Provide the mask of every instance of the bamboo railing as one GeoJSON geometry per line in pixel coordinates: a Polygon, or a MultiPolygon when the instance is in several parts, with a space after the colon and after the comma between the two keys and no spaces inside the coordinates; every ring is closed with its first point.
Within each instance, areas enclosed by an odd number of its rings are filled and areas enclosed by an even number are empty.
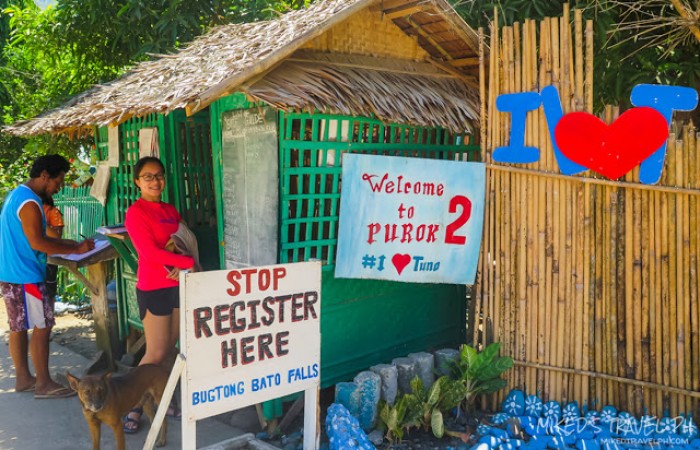
{"type": "MultiPolygon", "coordinates": [[[[501,354],[512,356],[517,364],[507,375],[509,386],[542,395],[543,400],[577,401],[597,410],[608,403],[636,414],[698,412],[700,392],[700,354],[698,280],[700,241],[697,236],[700,193],[699,141],[694,128],[673,124],[662,178],[657,185],[640,184],[638,167],[619,181],[609,181],[589,171],[576,176],[562,176],[555,161],[543,108],[528,114],[525,144],[541,149],[541,161],[526,165],[506,165],[492,162],[492,149],[507,144],[511,118],[495,109],[496,98],[503,93],[537,91],[550,84],[558,87],[565,112],[593,110],[593,23],[583,21],[580,10],[571,15],[567,4],[562,17],[504,27],[492,24],[487,89],[482,87],[482,119],[487,171],[485,226],[479,274],[475,291],[475,343],[502,342],[501,354]]],[[[604,118],[610,123],[619,111],[608,107],[604,118]]],[[[491,400],[499,404],[506,392],[501,392],[491,400]]]]}

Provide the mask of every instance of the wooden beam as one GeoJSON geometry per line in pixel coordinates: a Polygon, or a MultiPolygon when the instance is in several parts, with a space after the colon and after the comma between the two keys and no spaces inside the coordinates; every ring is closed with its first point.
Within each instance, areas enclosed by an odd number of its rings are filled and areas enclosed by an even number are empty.
{"type": "MultiPolygon", "coordinates": [[[[475,54],[478,54],[479,50],[477,33],[471,28],[446,0],[431,0],[437,12],[442,15],[451,28],[460,32],[464,37],[465,41],[475,54]]],[[[488,56],[488,49],[487,47],[486,52],[485,56],[488,56]]]]}
{"type": "Polygon", "coordinates": [[[420,25],[416,23],[412,18],[406,18],[406,21],[424,38],[444,56],[448,61],[453,59],[451,55],[437,43],[429,33],[422,29],[420,25]]]}
{"type": "Polygon", "coordinates": [[[284,433],[286,433],[287,429],[291,424],[293,420],[297,417],[304,407],[304,396],[299,396],[294,402],[288,411],[281,420],[279,424],[279,429],[284,433]]]}
{"type": "MultiPolygon", "coordinates": [[[[347,63],[340,62],[322,61],[298,58],[289,58],[285,61],[292,62],[307,63],[324,65],[376,71],[426,77],[435,78],[457,78],[462,79],[464,75],[446,71],[442,68],[440,72],[424,72],[404,70],[396,68],[366,65],[347,62],[347,63]]],[[[440,68],[442,67],[434,66],[440,68]]]]}
{"type": "Polygon", "coordinates": [[[668,392],[675,394],[696,398],[700,398],[700,392],[664,385],[657,383],[633,379],[612,375],[606,373],[596,372],[586,370],[574,369],[524,361],[514,360],[513,364],[517,366],[525,367],[542,370],[551,371],[576,375],[581,375],[593,378],[608,380],[640,387],[668,392]]]}
{"type": "Polygon", "coordinates": [[[681,188],[670,186],[641,184],[634,182],[617,181],[599,178],[594,178],[583,176],[573,176],[539,170],[494,164],[486,164],[486,169],[527,175],[555,179],[572,182],[578,182],[586,184],[609,186],[624,188],[636,189],[644,191],[664,192],[676,194],[683,194],[696,196],[700,196],[700,189],[690,188],[681,188]]]}
{"type": "Polygon", "coordinates": [[[415,13],[420,12],[426,9],[426,5],[421,1],[414,1],[402,6],[396,8],[386,9],[382,11],[385,18],[392,19],[408,16],[415,13]]]}
{"type": "Polygon", "coordinates": [[[456,59],[450,61],[450,65],[454,66],[455,67],[474,67],[479,65],[479,57],[477,56],[475,57],[471,57],[456,59]]]}
{"type": "Polygon", "coordinates": [[[407,5],[414,5],[422,2],[425,3],[425,0],[383,0],[378,6],[377,4],[377,9],[384,11],[401,8],[407,5]]]}

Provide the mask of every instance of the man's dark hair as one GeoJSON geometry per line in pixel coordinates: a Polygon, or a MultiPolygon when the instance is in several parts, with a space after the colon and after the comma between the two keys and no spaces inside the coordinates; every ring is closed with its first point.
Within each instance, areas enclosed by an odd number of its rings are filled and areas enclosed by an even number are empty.
{"type": "Polygon", "coordinates": [[[67,173],[70,168],[70,163],[63,156],[56,154],[47,155],[41,156],[34,161],[30,171],[30,178],[38,178],[44,170],[49,174],[50,178],[54,178],[58,176],[62,173],[67,173]]]}

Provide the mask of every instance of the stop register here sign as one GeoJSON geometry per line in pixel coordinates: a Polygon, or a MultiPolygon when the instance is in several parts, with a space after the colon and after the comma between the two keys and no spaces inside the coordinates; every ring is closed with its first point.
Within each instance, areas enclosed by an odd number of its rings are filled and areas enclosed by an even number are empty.
{"type": "Polygon", "coordinates": [[[184,351],[186,358],[186,380],[182,385],[182,399],[190,420],[196,420],[317,387],[320,381],[320,363],[321,265],[319,261],[187,274],[180,291],[184,293],[184,351]]]}

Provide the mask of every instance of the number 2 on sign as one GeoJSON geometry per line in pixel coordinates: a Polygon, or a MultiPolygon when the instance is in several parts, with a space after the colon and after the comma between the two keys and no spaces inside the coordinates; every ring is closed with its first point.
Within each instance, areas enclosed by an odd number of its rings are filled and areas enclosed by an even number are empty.
{"type": "Polygon", "coordinates": [[[455,233],[470,219],[472,206],[471,202],[467,197],[460,195],[450,198],[449,209],[450,214],[456,213],[458,208],[461,207],[461,213],[454,221],[446,226],[446,231],[445,244],[451,244],[464,245],[466,242],[466,236],[458,235],[455,233]]]}

